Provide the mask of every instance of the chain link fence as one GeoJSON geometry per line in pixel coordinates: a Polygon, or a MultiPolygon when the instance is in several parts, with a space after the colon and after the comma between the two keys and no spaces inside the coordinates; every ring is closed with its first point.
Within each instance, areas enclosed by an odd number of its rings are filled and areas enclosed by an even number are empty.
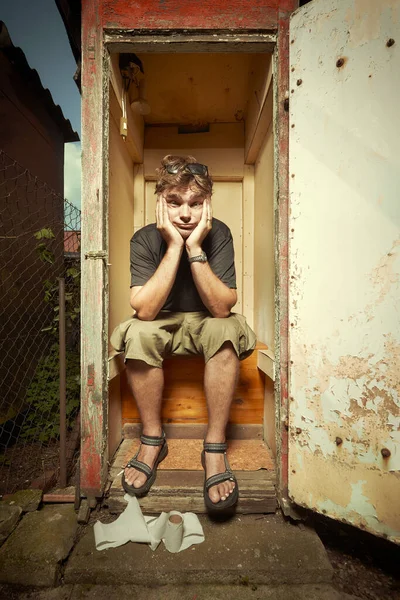
{"type": "Polygon", "coordinates": [[[65,278],[66,368],[66,408],[67,432],[72,433],[78,426],[78,418],[80,391],[80,358],[79,354],[80,322],[80,210],[74,206],[0,150],[0,378],[1,384],[0,407],[0,495],[31,487],[47,488],[56,483],[59,473],[59,361],[60,352],[58,332],[59,296],[59,278],[65,278]]]}

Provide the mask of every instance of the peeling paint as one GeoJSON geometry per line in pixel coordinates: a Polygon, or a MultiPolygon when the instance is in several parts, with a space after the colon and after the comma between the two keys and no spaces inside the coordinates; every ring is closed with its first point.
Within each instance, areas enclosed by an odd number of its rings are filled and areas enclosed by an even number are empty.
{"type": "Polygon", "coordinates": [[[396,192],[400,160],[397,137],[392,133],[400,126],[395,98],[400,90],[399,47],[387,45],[387,40],[395,36],[394,24],[399,14],[400,0],[379,3],[371,0],[327,0],[313,2],[295,13],[291,21],[290,88],[294,90],[290,105],[290,119],[297,126],[290,129],[290,172],[297,175],[290,179],[289,314],[289,337],[290,359],[289,394],[293,399],[289,407],[289,494],[299,504],[353,524],[400,542],[400,513],[397,506],[400,493],[400,278],[400,208],[396,192]],[[378,99],[385,110],[378,110],[378,99]],[[295,86],[300,77],[303,85],[295,86]]]}

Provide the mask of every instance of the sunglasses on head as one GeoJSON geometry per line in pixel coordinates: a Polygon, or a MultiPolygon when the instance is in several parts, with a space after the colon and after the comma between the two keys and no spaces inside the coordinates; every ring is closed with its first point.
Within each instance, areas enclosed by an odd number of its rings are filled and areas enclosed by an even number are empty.
{"type": "Polygon", "coordinates": [[[208,166],[198,163],[189,163],[183,166],[166,166],[166,169],[169,174],[176,174],[180,171],[187,172],[192,173],[190,174],[195,175],[208,176],[208,166]]]}

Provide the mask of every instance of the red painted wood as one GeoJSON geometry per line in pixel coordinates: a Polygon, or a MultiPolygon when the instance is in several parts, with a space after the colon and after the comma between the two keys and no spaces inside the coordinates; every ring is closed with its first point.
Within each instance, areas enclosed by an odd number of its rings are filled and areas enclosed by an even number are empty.
{"type": "MultiPolygon", "coordinates": [[[[280,345],[280,391],[281,415],[285,416],[288,412],[288,362],[289,358],[288,339],[288,298],[289,290],[288,247],[289,186],[289,113],[285,104],[285,95],[288,91],[289,81],[289,20],[286,15],[280,18],[279,23],[277,47],[278,53],[277,85],[278,91],[277,113],[276,117],[278,121],[278,139],[279,155],[277,179],[279,192],[278,227],[279,234],[277,239],[279,255],[279,309],[280,321],[279,325],[280,345]]],[[[288,432],[285,426],[284,419],[280,418],[280,429],[277,433],[277,437],[279,448],[278,456],[279,462],[277,466],[280,492],[281,496],[287,497],[288,483],[288,432]]]]}
{"type": "Polygon", "coordinates": [[[102,33],[97,0],[83,0],[82,5],[82,164],[83,175],[82,196],[82,303],[81,432],[81,452],[80,485],[82,492],[88,496],[101,496],[106,482],[108,453],[106,424],[107,420],[108,387],[107,376],[107,340],[103,337],[108,318],[104,313],[103,307],[108,305],[106,296],[107,280],[106,268],[103,259],[85,259],[87,253],[105,250],[104,241],[105,214],[107,207],[103,193],[104,177],[103,149],[104,143],[103,106],[103,52],[102,33]]]}
{"type": "Polygon", "coordinates": [[[229,0],[202,0],[201,2],[192,0],[144,0],[133,2],[129,0],[103,0],[102,5],[103,28],[140,29],[230,29],[263,29],[272,30],[277,28],[278,9],[288,10],[287,6],[295,4],[293,0],[229,0]]]}

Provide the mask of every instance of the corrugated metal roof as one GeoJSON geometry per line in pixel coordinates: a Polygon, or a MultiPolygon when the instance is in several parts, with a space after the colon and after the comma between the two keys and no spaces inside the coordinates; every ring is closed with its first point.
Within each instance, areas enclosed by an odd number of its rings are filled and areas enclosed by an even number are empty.
{"type": "Polygon", "coordinates": [[[7,28],[4,22],[0,20],[0,50],[7,59],[13,64],[13,68],[21,75],[26,83],[31,85],[35,90],[43,105],[64,136],[64,142],[74,142],[79,141],[79,135],[72,128],[70,121],[64,117],[61,107],[55,104],[49,89],[43,87],[40,77],[37,71],[29,66],[25,55],[22,49],[13,45],[7,28]]]}

